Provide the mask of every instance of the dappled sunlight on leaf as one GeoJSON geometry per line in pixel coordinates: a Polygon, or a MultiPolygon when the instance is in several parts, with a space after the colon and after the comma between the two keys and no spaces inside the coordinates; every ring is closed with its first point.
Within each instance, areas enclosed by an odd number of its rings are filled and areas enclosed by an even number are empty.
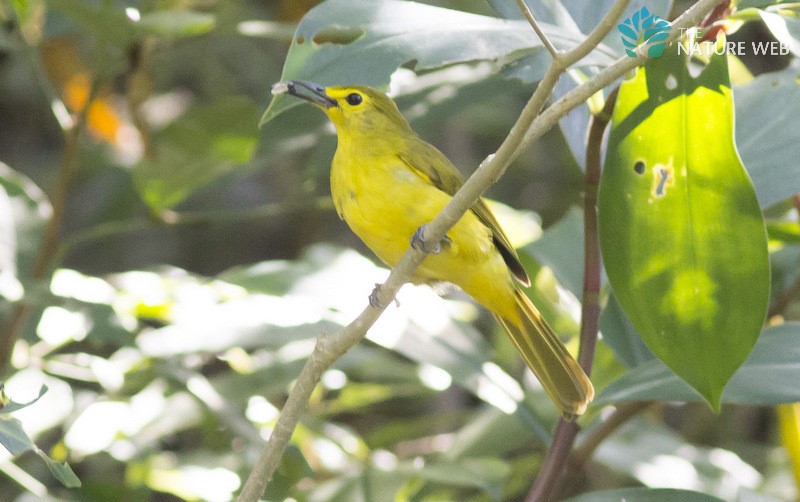
{"type": "Polygon", "coordinates": [[[153,461],[147,479],[148,485],[156,490],[170,493],[185,500],[192,501],[226,502],[230,500],[236,490],[240,488],[241,480],[237,474],[226,468],[196,465],[190,463],[180,462],[170,456],[163,455],[153,461]]]}
{"type": "Polygon", "coordinates": [[[23,422],[26,431],[34,440],[39,435],[62,422],[71,412],[74,405],[73,391],[65,381],[50,376],[35,368],[26,368],[16,373],[7,380],[5,384],[6,393],[18,402],[27,402],[35,398],[42,384],[47,385],[48,391],[38,399],[34,405],[13,412],[12,416],[23,422]]]}
{"type": "Polygon", "coordinates": [[[641,419],[635,419],[626,425],[616,434],[603,443],[596,452],[596,460],[612,469],[632,476],[648,487],[681,488],[715,493],[725,500],[735,500],[741,489],[754,489],[761,483],[762,477],[759,472],[733,452],[716,448],[699,447],[686,442],[674,432],[661,425],[641,419]]]}
{"type": "Polygon", "coordinates": [[[45,309],[42,315],[37,328],[37,335],[44,341],[53,346],[59,346],[71,341],[80,341],[84,339],[91,328],[91,320],[86,315],[79,312],[72,311],[56,306],[50,306],[45,309]]]}

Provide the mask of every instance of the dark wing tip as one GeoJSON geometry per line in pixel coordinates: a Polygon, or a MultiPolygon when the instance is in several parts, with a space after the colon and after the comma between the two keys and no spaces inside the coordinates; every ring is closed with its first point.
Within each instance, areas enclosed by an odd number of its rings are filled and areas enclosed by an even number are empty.
{"type": "Polygon", "coordinates": [[[495,245],[512,274],[521,284],[528,287],[532,284],[527,273],[519,259],[516,252],[506,246],[495,236],[492,237],[495,245]]]}

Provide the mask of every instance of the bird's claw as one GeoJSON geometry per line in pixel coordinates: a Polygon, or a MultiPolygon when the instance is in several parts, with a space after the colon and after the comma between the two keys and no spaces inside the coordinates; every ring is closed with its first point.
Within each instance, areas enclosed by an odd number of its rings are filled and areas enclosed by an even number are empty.
{"type": "MultiPolygon", "coordinates": [[[[378,297],[380,293],[381,288],[381,284],[376,283],[374,288],[372,292],[369,296],[369,302],[372,307],[378,309],[383,309],[383,304],[378,297]]],[[[394,302],[398,308],[400,305],[398,298],[394,298],[394,302]]]]}
{"type": "Polygon", "coordinates": [[[425,240],[424,233],[427,227],[427,223],[418,228],[416,232],[412,236],[410,240],[410,244],[413,248],[428,254],[437,254],[441,253],[443,247],[448,245],[451,241],[446,236],[432,246],[425,240]]]}
{"type": "Polygon", "coordinates": [[[375,287],[369,296],[369,304],[374,308],[379,309],[383,307],[382,303],[378,297],[380,290],[380,284],[376,283],[375,287]]]}

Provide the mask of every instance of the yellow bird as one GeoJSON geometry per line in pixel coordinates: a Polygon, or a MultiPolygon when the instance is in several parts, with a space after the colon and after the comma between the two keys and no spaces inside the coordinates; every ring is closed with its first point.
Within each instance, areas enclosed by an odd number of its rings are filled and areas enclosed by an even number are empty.
{"type": "Polygon", "coordinates": [[[508,333],[527,363],[564,417],[570,419],[583,413],[595,394],[589,379],[517,284],[530,285],[530,281],[515,251],[484,200],[479,200],[454,226],[440,243],[425,245],[420,229],[441,211],[464,182],[462,175],[440,151],[420,138],[411,128],[393,101],[384,94],[368,87],[358,86],[325,87],[306,81],[287,81],[274,84],[273,93],[286,93],[309,101],[324,111],[336,127],[339,142],[331,166],[331,188],[334,204],[338,214],[378,257],[389,266],[395,266],[410,244],[430,251],[412,278],[415,283],[449,282],[456,285],[492,312],[508,333]]]}

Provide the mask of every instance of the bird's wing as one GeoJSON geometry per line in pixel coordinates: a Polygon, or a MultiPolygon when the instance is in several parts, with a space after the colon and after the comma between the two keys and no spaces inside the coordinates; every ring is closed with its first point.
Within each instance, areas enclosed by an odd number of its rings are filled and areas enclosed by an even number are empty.
{"type": "MultiPolygon", "coordinates": [[[[460,172],[438,149],[420,139],[413,143],[413,147],[403,149],[398,156],[407,165],[440,190],[452,196],[464,184],[464,179],[460,172]]],[[[530,280],[514,248],[486,203],[481,197],[471,208],[473,212],[485,226],[489,228],[492,233],[494,243],[515,278],[526,286],[530,286],[530,280]]]]}

